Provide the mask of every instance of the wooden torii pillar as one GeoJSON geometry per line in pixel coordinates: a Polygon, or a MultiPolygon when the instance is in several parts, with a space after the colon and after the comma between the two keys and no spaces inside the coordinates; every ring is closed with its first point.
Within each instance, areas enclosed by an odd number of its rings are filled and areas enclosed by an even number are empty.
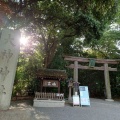
{"type": "Polygon", "coordinates": [[[103,64],[103,66],[99,67],[95,66],[93,67],[92,65],[92,67],[79,64],[78,65],[78,61],[80,63],[89,63],[91,59],[92,59],[94,58],[85,58],[80,57],[68,56],[64,56],[64,60],[68,61],[72,61],[75,63],[73,64],[68,65],[70,66],[66,66],[66,67],[74,69],[74,77],[73,77],[75,82],[78,82],[78,69],[83,69],[96,70],[100,70],[104,71],[105,83],[106,92],[107,98],[106,100],[111,101],[112,99],[111,93],[110,80],[109,75],[109,71],[117,71],[117,68],[112,68],[107,65],[110,64],[118,64],[120,61],[120,59],[113,59],[115,60],[111,59],[94,59],[95,62],[96,63],[103,64]]]}

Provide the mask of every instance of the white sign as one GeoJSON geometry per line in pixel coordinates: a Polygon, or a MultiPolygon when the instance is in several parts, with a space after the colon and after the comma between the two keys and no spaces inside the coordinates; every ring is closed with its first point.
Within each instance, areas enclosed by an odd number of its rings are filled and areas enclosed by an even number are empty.
{"type": "Polygon", "coordinates": [[[80,105],[80,103],[79,96],[77,95],[73,95],[73,106],[76,105],[80,105]]]}
{"type": "Polygon", "coordinates": [[[90,105],[90,101],[89,97],[88,86],[79,86],[80,95],[80,99],[81,105],[90,105]]]}

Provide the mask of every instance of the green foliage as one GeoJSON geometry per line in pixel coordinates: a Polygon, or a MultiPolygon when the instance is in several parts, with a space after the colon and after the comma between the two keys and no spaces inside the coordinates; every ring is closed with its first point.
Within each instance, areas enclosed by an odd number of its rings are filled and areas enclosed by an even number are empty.
{"type": "Polygon", "coordinates": [[[114,98],[119,98],[120,96],[120,73],[119,75],[120,69],[120,65],[119,63],[117,67],[118,71],[116,72],[110,72],[110,76],[111,80],[110,78],[111,82],[111,86],[112,94],[114,98]]]}
{"type": "Polygon", "coordinates": [[[52,62],[51,63],[49,68],[52,69],[61,69],[59,70],[65,69],[65,62],[63,56],[63,51],[62,47],[59,47],[59,48],[56,53],[54,57],[52,62]]]}
{"type": "Polygon", "coordinates": [[[82,86],[88,86],[89,87],[90,97],[94,97],[103,98],[105,97],[104,90],[105,92],[104,76],[104,72],[103,71],[99,71],[85,70],[79,70],[79,78],[78,76],[81,87],[82,86]]]}
{"type": "MultiPolygon", "coordinates": [[[[21,93],[29,89],[35,90],[36,81],[33,82],[37,68],[42,68],[43,66],[47,68],[55,69],[66,69],[67,73],[69,78],[73,76],[73,70],[67,69],[64,67],[70,63],[65,62],[63,56],[64,54],[69,55],[85,57],[98,58],[119,58],[120,51],[116,46],[116,44],[119,39],[119,31],[110,31],[104,32],[105,28],[114,20],[114,16],[116,15],[117,22],[120,14],[119,13],[115,14],[118,6],[117,1],[115,0],[82,0],[84,1],[74,0],[71,3],[71,0],[25,0],[21,0],[17,3],[12,1],[9,3],[7,0],[6,2],[12,9],[13,13],[9,19],[9,24],[5,25],[8,27],[8,25],[13,27],[16,29],[25,28],[27,32],[33,35],[36,40],[36,46],[32,52],[28,50],[27,52],[20,55],[16,77],[15,82],[14,93],[15,95],[18,90],[20,94],[21,93]],[[84,43],[90,43],[87,47],[88,51],[85,50],[86,44],[84,43]],[[83,42],[79,39],[84,36],[85,40],[83,42]]],[[[83,85],[88,85],[90,89],[91,95],[95,96],[99,93],[102,97],[104,94],[104,84],[103,77],[101,81],[101,76],[103,76],[103,72],[84,71],[80,70],[79,73],[79,82],[83,85]]],[[[67,91],[67,84],[63,82],[61,84],[64,91],[67,91]]],[[[115,85],[119,84],[119,77],[117,73],[117,81],[115,85]]],[[[119,91],[118,87],[111,90],[114,91],[117,89],[117,94],[119,91]]],[[[111,76],[112,82],[114,78],[115,80],[115,74],[113,77],[111,76]]]]}
{"type": "Polygon", "coordinates": [[[13,26],[16,30],[22,27],[26,27],[28,28],[32,26],[32,29],[36,29],[36,26],[43,26],[49,24],[55,24],[53,25],[64,31],[64,37],[73,36],[77,35],[77,37],[84,35],[86,39],[86,40],[90,41],[93,37],[99,39],[107,23],[111,21],[114,17],[116,11],[117,5],[117,1],[115,0],[105,0],[107,1],[101,0],[100,1],[94,0],[86,0],[82,1],[76,0],[71,1],[71,0],[23,0],[19,0],[17,1],[19,2],[2,0],[3,1],[10,7],[13,12],[9,20],[9,25],[13,26]]]}
{"type": "Polygon", "coordinates": [[[98,41],[91,42],[91,44],[89,45],[92,49],[92,51],[91,49],[92,53],[96,55],[98,59],[99,58],[112,58],[110,59],[115,58],[119,58],[120,51],[118,45],[118,44],[120,37],[120,31],[108,31],[104,32],[104,33],[100,40],[98,41]]]}
{"type": "Polygon", "coordinates": [[[17,69],[15,79],[13,91],[13,96],[18,95],[26,95],[30,93],[34,94],[34,91],[36,91],[37,87],[36,72],[37,68],[42,67],[43,61],[42,63],[43,58],[41,58],[41,56],[37,51],[33,51],[35,52],[31,54],[33,55],[28,54],[28,52],[26,53],[21,53],[19,57],[17,69]]]}

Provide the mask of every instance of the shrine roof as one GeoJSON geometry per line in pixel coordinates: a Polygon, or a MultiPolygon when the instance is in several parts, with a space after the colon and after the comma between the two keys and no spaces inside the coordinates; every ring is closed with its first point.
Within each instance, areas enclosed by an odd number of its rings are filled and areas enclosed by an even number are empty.
{"type": "Polygon", "coordinates": [[[67,79],[67,75],[66,70],[62,70],[52,69],[38,69],[36,75],[37,73],[37,77],[42,78],[56,79],[63,80],[67,79]]]}

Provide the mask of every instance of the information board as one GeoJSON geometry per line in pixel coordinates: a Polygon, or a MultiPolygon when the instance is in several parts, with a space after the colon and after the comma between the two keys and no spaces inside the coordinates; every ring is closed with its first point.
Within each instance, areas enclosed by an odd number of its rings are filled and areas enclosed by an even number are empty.
{"type": "Polygon", "coordinates": [[[79,91],[80,95],[80,100],[81,106],[84,105],[90,105],[90,101],[89,97],[88,86],[79,86],[79,89],[80,93],[79,91]]]}
{"type": "Polygon", "coordinates": [[[43,87],[58,87],[58,81],[56,80],[43,80],[43,87]]]}
{"type": "Polygon", "coordinates": [[[80,107],[80,102],[79,95],[73,95],[73,107],[75,105],[79,105],[80,107]]]}

